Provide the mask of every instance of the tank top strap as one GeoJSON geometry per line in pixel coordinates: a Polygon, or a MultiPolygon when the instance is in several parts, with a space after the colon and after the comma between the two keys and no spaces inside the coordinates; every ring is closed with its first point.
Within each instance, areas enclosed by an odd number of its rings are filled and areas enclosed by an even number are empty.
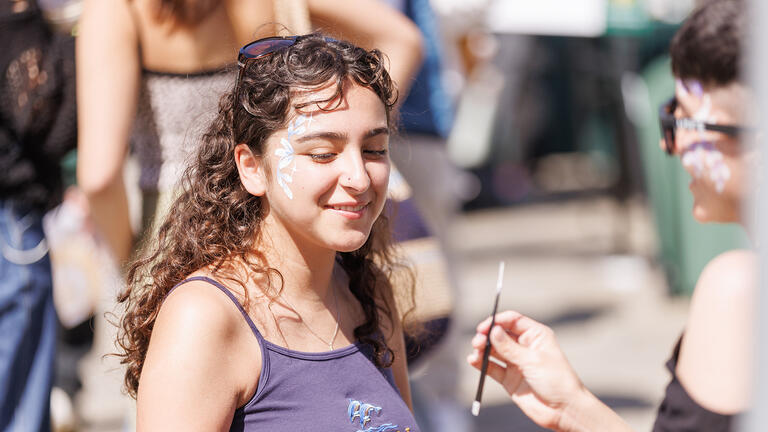
{"type": "Polygon", "coordinates": [[[265,340],[248,314],[233,293],[221,283],[211,278],[204,276],[193,276],[182,281],[175,285],[166,295],[166,297],[172,293],[176,288],[186,283],[194,281],[203,281],[220,289],[223,293],[227,295],[237,308],[251,329],[253,333],[261,345],[264,345],[265,340]]]}

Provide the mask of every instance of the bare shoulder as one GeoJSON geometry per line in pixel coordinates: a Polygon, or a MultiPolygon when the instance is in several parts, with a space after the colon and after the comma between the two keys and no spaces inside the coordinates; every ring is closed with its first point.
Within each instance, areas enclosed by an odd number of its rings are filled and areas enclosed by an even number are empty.
{"type": "Polygon", "coordinates": [[[205,281],[195,280],[180,285],[169,294],[160,309],[157,325],[164,324],[168,326],[169,330],[190,332],[194,334],[204,329],[204,335],[196,334],[196,336],[203,336],[208,333],[216,333],[216,336],[224,336],[238,327],[240,316],[239,312],[234,304],[220,289],[205,281]]]}
{"type": "Polygon", "coordinates": [[[153,329],[147,356],[147,366],[152,366],[155,360],[164,365],[167,360],[189,365],[189,370],[197,370],[202,373],[215,372],[215,365],[230,359],[218,357],[221,352],[239,352],[240,335],[243,329],[242,317],[233,302],[216,287],[203,281],[192,281],[177,287],[163,302],[153,329]]]}
{"type": "Polygon", "coordinates": [[[711,411],[728,414],[739,412],[747,408],[748,400],[752,352],[753,322],[753,308],[756,291],[757,261],[754,253],[746,250],[732,250],[717,256],[704,269],[697,283],[691,302],[690,313],[681,348],[677,371],[680,380],[692,398],[711,411]]]}
{"type": "Polygon", "coordinates": [[[756,281],[757,257],[755,253],[749,250],[740,249],[725,252],[712,259],[704,268],[697,283],[692,302],[704,302],[726,298],[737,299],[746,297],[751,299],[756,281]]]}
{"type": "Polygon", "coordinates": [[[230,299],[218,288],[204,281],[190,281],[176,288],[164,301],[154,326],[140,380],[138,398],[138,425],[148,429],[218,430],[230,424],[235,409],[248,400],[255,390],[258,382],[261,360],[258,342],[250,336],[239,311],[230,299]],[[198,406],[207,406],[206,412],[194,411],[198,406]]]}

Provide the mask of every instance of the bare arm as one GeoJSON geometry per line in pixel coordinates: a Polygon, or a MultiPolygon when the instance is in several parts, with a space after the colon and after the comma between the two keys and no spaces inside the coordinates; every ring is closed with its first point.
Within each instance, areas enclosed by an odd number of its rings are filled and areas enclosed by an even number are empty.
{"type": "Polygon", "coordinates": [[[79,131],[77,176],[79,186],[88,198],[94,220],[100,231],[105,237],[118,263],[124,262],[130,254],[132,239],[125,186],[123,180],[123,167],[135,111],[139,83],[140,65],[137,37],[127,1],[122,0],[85,0],[76,47],[78,127],[79,131]]]}
{"type": "Polygon", "coordinates": [[[753,348],[752,344],[754,311],[753,307],[756,295],[756,264],[754,254],[748,251],[729,251],[713,259],[703,271],[697,283],[691,303],[690,314],[682,343],[676,372],[684,388],[695,401],[709,410],[723,414],[734,414],[748,409],[751,389],[753,348]]]}
{"type": "Polygon", "coordinates": [[[257,342],[230,301],[216,289],[203,282],[189,282],[172,293],[163,304],[154,327],[145,363],[142,369],[137,400],[137,429],[149,431],[228,431],[236,408],[246,403],[255,390],[261,365],[261,357],[257,342]]]}
{"type": "Polygon", "coordinates": [[[377,48],[387,55],[390,64],[388,70],[400,92],[399,102],[404,101],[413,80],[421,64],[423,52],[423,43],[421,34],[417,26],[405,16],[398,11],[378,0],[308,0],[308,6],[313,23],[319,24],[321,28],[344,39],[350,40],[369,49],[377,48]]]}
{"type": "MultiPolygon", "coordinates": [[[[540,426],[563,432],[585,432],[589,431],[628,432],[633,431],[620,417],[585,388],[571,367],[556,341],[554,333],[550,328],[514,311],[507,311],[496,315],[496,325],[490,335],[493,349],[492,356],[502,362],[505,367],[489,361],[488,376],[499,382],[524,413],[540,426]]],[[[479,370],[482,362],[482,353],[490,327],[490,318],[478,325],[478,333],[472,341],[474,349],[467,361],[479,370]]]]}

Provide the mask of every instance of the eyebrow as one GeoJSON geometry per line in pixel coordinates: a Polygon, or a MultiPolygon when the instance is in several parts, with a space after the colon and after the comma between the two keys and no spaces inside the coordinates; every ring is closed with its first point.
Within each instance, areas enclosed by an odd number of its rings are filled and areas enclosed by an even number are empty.
{"type": "MultiPolygon", "coordinates": [[[[326,139],[330,141],[346,141],[348,138],[348,134],[344,133],[328,131],[320,131],[312,133],[308,133],[300,137],[296,138],[296,142],[301,143],[315,139],[326,139]]],[[[363,139],[368,139],[382,134],[389,135],[389,127],[379,127],[367,131],[363,137],[363,139]]]]}

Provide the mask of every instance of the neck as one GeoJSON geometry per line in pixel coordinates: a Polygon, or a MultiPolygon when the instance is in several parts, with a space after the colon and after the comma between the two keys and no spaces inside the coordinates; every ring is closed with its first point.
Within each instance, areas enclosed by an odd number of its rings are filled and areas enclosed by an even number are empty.
{"type": "Polygon", "coordinates": [[[756,239],[756,232],[754,226],[753,220],[747,220],[750,218],[745,218],[743,214],[742,215],[737,222],[737,223],[746,233],[748,239],[754,246],[756,239]]]}
{"type": "Polygon", "coordinates": [[[283,277],[283,281],[281,295],[287,296],[291,301],[310,302],[322,306],[330,298],[329,291],[332,286],[333,273],[336,251],[314,245],[292,233],[272,216],[268,214],[265,218],[258,247],[263,253],[269,266],[278,270],[283,277]]]}

